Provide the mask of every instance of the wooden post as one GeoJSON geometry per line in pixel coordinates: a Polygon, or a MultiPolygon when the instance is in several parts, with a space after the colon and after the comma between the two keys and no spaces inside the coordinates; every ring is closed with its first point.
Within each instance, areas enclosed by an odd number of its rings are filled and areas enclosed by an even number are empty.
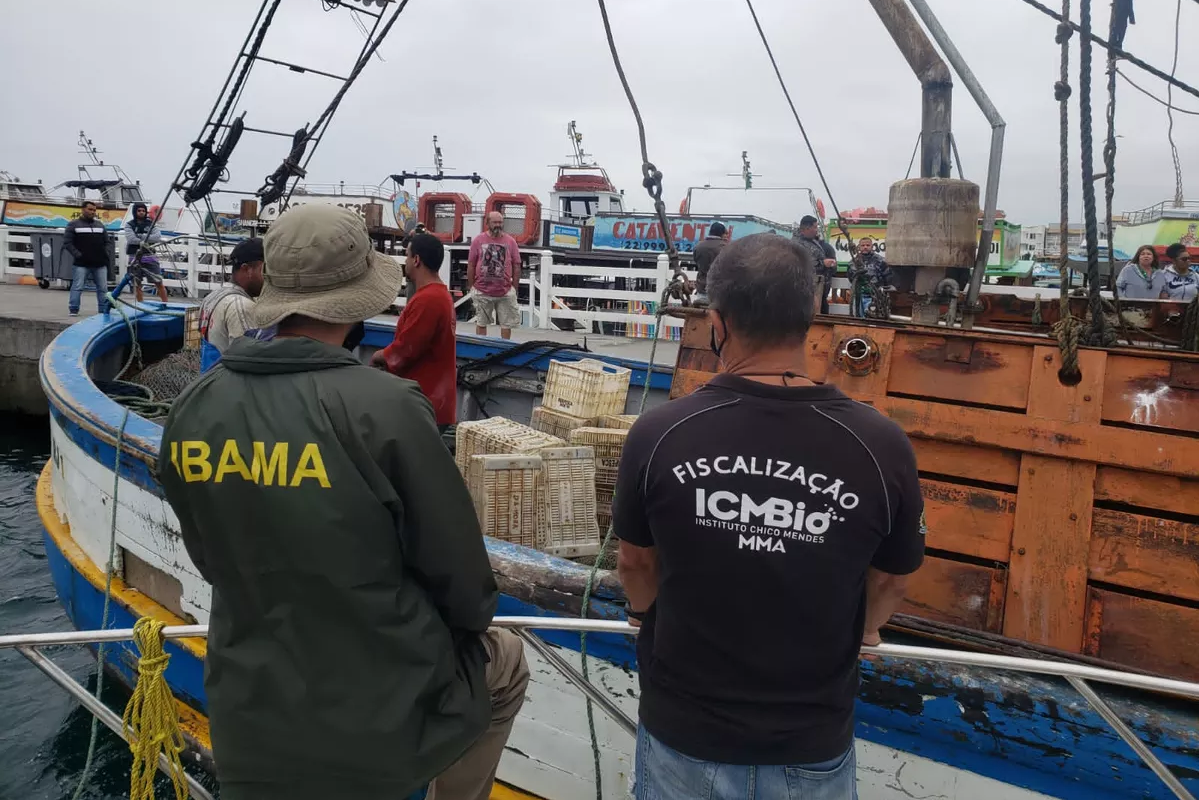
{"type": "MultiPolygon", "coordinates": [[[[1021,460],[1003,627],[1003,635],[1075,653],[1082,651],[1086,618],[1088,568],[1096,471],[1096,463],[1024,453],[1021,460]]],[[[1061,355],[1055,346],[1034,347],[1027,416],[1095,426],[1100,423],[1106,361],[1106,352],[1086,350],[1078,352],[1082,381],[1075,387],[1063,386],[1057,378],[1061,355]]]]}

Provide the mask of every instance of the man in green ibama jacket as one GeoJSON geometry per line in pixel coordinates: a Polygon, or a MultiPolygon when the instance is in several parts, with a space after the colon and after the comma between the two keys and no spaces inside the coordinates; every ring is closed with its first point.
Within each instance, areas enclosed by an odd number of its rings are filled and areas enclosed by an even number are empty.
{"type": "Polygon", "coordinates": [[[254,313],[258,327],[279,326],[274,341],[238,340],[227,349],[220,364],[176,400],[163,434],[158,473],[194,565],[213,587],[205,682],[213,748],[224,800],[400,800],[433,780],[430,796],[440,800],[485,800],[529,679],[521,641],[510,632],[489,629],[499,595],[469,494],[437,431],[431,407],[416,384],[361,364],[341,346],[352,326],[381,312],[394,301],[400,284],[400,264],[372,249],[363,221],[346,209],[308,204],[285,212],[265,236],[266,276],[254,313]]]}

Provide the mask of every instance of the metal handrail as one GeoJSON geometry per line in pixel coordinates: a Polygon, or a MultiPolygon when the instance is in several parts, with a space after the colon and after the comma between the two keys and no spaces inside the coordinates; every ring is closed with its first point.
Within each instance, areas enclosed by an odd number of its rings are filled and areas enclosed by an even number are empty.
{"type": "MultiPolygon", "coordinates": [[[[1199,699],[1199,684],[1072,663],[883,643],[877,646],[862,646],[861,653],[865,655],[1007,670],[1065,678],[1162,781],[1179,800],[1196,799],[1169,770],[1085,681],[1091,681],[1199,699]]],[[[493,619],[492,627],[512,629],[547,662],[610,716],[616,724],[631,735],[636,735],[637,724],[568,662],[530,631],[545,630],[636,635],[640,630],[622,621],[534,616],[506,616],[493,619]]],[[[89,695],[71,677],[36,650],[43,647],[133,640],[134,629],[0,635],[0,649],[15,648],[48,676],[78,699],[119,735],[124,735],[113,723],[115,715],[89,695]]],[[[208,635],[208,625],[184,625],[163,627],[161,634],[165,639],[202,638],[208,635]]],[[[196,796],[203,798],[208,796],[200,786],[196,796]]]]}

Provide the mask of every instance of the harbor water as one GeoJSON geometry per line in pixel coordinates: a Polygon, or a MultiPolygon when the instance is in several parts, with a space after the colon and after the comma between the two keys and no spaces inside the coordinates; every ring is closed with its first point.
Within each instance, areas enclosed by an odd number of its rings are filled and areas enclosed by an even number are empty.
{"type": "MultiPolygon", "coordinates": [[[[88,750],[91,715],[14,650],[0,650],[0,800],[70,800],[74,797],[88,750]]],[[[35,505],[35,487],[40,472],[50,456],[49,426],[45,418],[0,414],[0,633],[8,634],[68,630],[72,627],[55,595],[44,552],[41,528],[35,505]]],[[[80,798],[103,800],[128,797],[131,760],[125,743],[100,725],[92,768],[80,798]]],[[[44,651],[92,692],[95,688],[95,658],[81,647],[66,647],[44,651]]],[[[120,713],[129,694],[112,680],[106,682],[105,702],[120,713]]],[[[173,796],[167,783],[159,780],[158,797],[173,796]]]]}

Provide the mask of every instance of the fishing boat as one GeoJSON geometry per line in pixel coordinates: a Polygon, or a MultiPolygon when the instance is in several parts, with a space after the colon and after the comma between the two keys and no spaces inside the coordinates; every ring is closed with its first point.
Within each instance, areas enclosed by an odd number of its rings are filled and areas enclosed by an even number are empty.
{"type": "MultiPolygon", "coordinates": [[[[949,178],[949,71],[903,2],[870,0],[925,84],[921,178],[894,184],[888,210],[889,260],[912,277],[876,320],[819,315],[807,343],[809,378],[835,386],[896,420],[912,439],[919,463],[929,528],[929,555],[887,637],[895,641],[937,644],[980,659],[928,661],[886,656],[864,659],[857,711],[859,782],[864,797],[1164,798],[1199,789],[1199,710],[1192,702],[1145,688],[1191,690],[1199,675],[1199,559],[1196,552],[1199,356],[1185,351],[1187,307],[1149,300],[1108,309],[1095,281],[1085,296],[1044,303],[1012,286],[982,289],[994,231],[1003,123],[922,1],[912,3],[982,107],[998,137],[983,204],[978,186],[949,178]],[[1119,667],[1139,689],[1090,691],[1057,678],[987,669],[981,659],[1000,655],[1087,669],[1119,667]],[[1125,346],[1090,347],[1065,334],[1091,307],[1091,325],[1118,327],[1125,346]],[[1152,334],[1155,348],[1136,344],[1152,334]]],[[[43,354],[40,373],[51,408],[52,456],[38,485],[38,501],[55,588],[77,628],[98,630],[107,596],[112,600],[108,627],[127,627],[145,615],[173,624],[207,622],[211,591],[191,564],[155,474],[162,428],[114,400],[117,380],[137,379],[189,344],[184,306],[167,305],[82,321],[61,334],[43,354]],[[136,344],[146,371],[124,371],[136,344]]],[[[524,306],[544,341],[519,344],[460,333],[457,354],[467,380],[460,409],[478,415],[480,380],[494,405],[488,410],[523,421],[536,403],[551,359],[594,358],[631,372],[630,413],[650,404],[695,391],[718,370],[703,309],[669,303],[678,246],[672,221],[659,214],[635,235],[663,243],[642,323],[653,337],[646,357],[629,357],[631,339],[558,328],[553,319],[598,313],[556,306],[554,272],[615,267],[570,267],[544,252],[524,306]],[[677,352],[664,340],[666,327],[679,330],[677,352]]],[[[585,665],[595,703],[633,716],[638,692],[632,636],[612,633],[587,636],[558,631],[530,650],[534,675],[528,700],[501,763],[494,797],[615,798],[627,796],[634,742],[617,716],[591,715],[568,675],[585,665]]],[[[500,614],[623,620],[625,595],[610,572],[511,543],[488,539],[488,551],[502,594],[500,614]]],[[[211,767],[202,676],[204,641],[170,641],[167,673],[196,761],[211,767]]],[[[233,124],[222,118],[205,124],[209,143],[178,190],[188,197],[216,183],[233,124]]],[[[291,152],[260,194],[264,208],[289,196],[319,125],[294,139],[291,152]]],[[[128,684],[136,679],[137,654],[126,642],[111,649],[106,664],[128,684]]],[[[391,340],[390,323],[370,321],[361,356],[391,340]]],[[[449,198],[453,237],[468,211],[459,198],[449,198]]]]}

